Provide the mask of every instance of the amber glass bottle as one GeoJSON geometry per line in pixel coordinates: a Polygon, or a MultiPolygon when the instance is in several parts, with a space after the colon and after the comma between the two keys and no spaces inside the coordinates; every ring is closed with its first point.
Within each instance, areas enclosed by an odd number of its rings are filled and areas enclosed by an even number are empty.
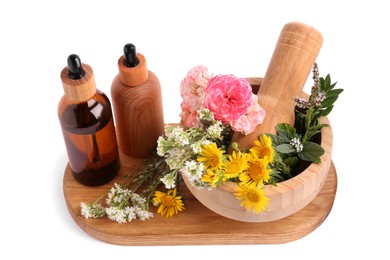
{"type": "Polygon", "coordinates": [[[95,82],[92,69],[89,65],[81,63],[80,59],[77,55],[73,54],[68,57],[68,66],[63,69],[61,73],[61,78],[63,85],[65,94],[60,101],[58,108],[58,114],[63,134],[68,156],[70,168],[75,179],[81,183],[90,186],[95,186],[104,184],[112,180],[117,174],[120,168],[118,148],[110,101],[105,94],[96,89],[95,82]]]}

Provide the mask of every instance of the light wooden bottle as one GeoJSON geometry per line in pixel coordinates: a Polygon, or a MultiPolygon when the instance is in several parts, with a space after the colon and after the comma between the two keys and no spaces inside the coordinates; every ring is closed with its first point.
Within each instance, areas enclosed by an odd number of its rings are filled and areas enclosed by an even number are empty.
{"type": "Polygon", "coordinates": [[[258,93],[259,99],[259,104],[265,109],[266,113],[263,123],[256,128],[251,134],[245,135],[235,132],[232,138],[232,142],[237,142],[240,148],[251,147],[260,134],[267,133],[276,133],[275,127],[278,123],[287,123],[294,125],[295,118],[294,111],[295,105],[293,98],[301,95],[301,93],[322,45],[323,39],[321,33],[313,27],[297,22],[293,22],[285,25],[281,32],[275,48],[274,52],[258,93]]]}
{"type": "Polygon", "coordinates": [[[112,100],[119,145],[120,149],[127,155],[136,158],[144,158],[150,155],[156,149],[158,137],[164,134],[164,124],[162,98],[162,93],[160,83],[158,79],[154,73],[148,70],[145,57],[141,54],[136,52],[136,47],[132,44],[128,44],[124,46],[124,55],[119,58],[118,62],[119,74],[113,79],[111,90],[112,100]]]}
{"type": "Polygon", "coordinates": [[[68,66],[63,69],[61,73],[61,78],[65,94],[60,101],[58,108],[58,115],[61,126],[69,160],[69,164],[74,178],[81,183],[90,186],[102,185],[107,183],[113,179],[118,173],[120,166],[118,149],[110,101],[105,94],[96,89],[94,77],[92,69],[89,65],[81,63],[80,58],[73,54],[68,57],[68,66]]]}

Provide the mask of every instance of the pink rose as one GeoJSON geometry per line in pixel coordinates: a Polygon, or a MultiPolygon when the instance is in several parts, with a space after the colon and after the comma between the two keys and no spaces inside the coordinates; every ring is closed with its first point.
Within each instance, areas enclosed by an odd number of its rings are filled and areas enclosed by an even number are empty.
{"type": "Polygon", "coordinates": [[[199,126],[198,115],[197,111],[192,109],[191,108],[189,104],[187,99],[184,99],[181,104],[181,108],[182,112],[180,113],[181,121],[180,123],[185,126],[190,127],[197,127],[199,126]]]}
{"type": "Polygon", "coordinates": [[[181,83],[180,88],[180,92],[183,99],[187,104],[190,108],[192,110],[196,111],[203,108],[204,104],[205,95],[204,90],[207,86],[210,78],[208,70],[205,66],[199,65],[190,70],[185,77],[181,83]]]}
{"type": "Polygon", "coordinates": [[[241,132],[246,135],[250,134],[251,133],[255,130],[256,126],[262,123],[264,119],[265,115],[265,109],[261,108],[258,102],[258,96],[254,94],[252,94],[252,102],[250,107],[247,113],[243,115],[238,119],[231,122],[230,123],[231,126],[234,131],[241,132]]]}
{"type": "Polygon", "coordinates": [[[235,77],[234,75],[218,75],[212,78],[211,78],[205,91],[206,97],[205,102],[205,106],[213,112],[215,119],[221,120],[224,124],[231,121],[236,120],[244,114],[246,114],[252,102],[252,89],[247,80],[235,77]]]}

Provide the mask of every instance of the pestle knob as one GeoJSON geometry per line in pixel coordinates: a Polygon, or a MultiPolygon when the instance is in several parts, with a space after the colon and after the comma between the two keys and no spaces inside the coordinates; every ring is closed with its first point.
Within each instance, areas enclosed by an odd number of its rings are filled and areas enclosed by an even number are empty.
{"type": "MultiPolygon", "coordinates": [[[[232,142],[237,142],[240,148],[251,147],[260,134],[267,133],[276,133],[275,127],[278,123],[285,123],[294,124],[295,118],[294,111],[295,105],[293,98],[300,95],[323,43],[322,34],[311,26],[296,22],[285,24],[281,32],[272,57],[260,88],[258,92],[259,100],[259,104],[266,110],[266,115],[262,124],[258,126],[252,133],[246,136],[237,132],[233,133],[232,142]]],[[[233,148],[229,148],[230,153],[233,148]]]]}

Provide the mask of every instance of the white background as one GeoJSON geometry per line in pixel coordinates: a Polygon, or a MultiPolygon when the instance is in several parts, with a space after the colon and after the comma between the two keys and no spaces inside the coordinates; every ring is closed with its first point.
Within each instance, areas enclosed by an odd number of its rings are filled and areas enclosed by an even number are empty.
{"type": "MultiPolygon", "coordinates": [[[[213,1],[209,0],[173,1],[72,1],[15,0],[0,2],[0,152],[0,209],[1,259],[45,258],[60,259],[133,259],[137,257],[159,259],[168,259],[189,257],[210,258],[212,253],[224,259],[333,259],[337,257],[381,259],[389,258],[388,239],[390,225],[388,185],[389,181],[389,143],[387,123],[389,115],[387,90],[389,86],[389,10],[383,1],[246,1],[213,1]],[[57,116],[57,104],[64,92],[59,76],[69,54],[77,53],[83,61],[93,67],[98,88],[110,96],[111,81],[117,73],[117,62],[124,44],[131,42],[146,56],[149,69],[159,77],[163,90],[165,122],[178,122],[180,106],[179,85],[189,69],[198,64],[206,65],[213,73],[231,73],[243,77],[264,75],[281,29],[287,22],[300,21],[316,28],[323,34],[324,42],[317,60],[322,77],[329,73],[334,81],[338,81],[338,86],[345,89],[330,116],[334,134],[334,148],[333,159],[338,173],[338,190],[333,209],[324,224],[302,239],[283,245],[125,247],[103,243],[83,232],[72,220],[66,208],[62,190],[62,179],[67,160],[65,148],[57,116]]],[[[304,90],[309,91],[310,80],[304,90]]]]}

